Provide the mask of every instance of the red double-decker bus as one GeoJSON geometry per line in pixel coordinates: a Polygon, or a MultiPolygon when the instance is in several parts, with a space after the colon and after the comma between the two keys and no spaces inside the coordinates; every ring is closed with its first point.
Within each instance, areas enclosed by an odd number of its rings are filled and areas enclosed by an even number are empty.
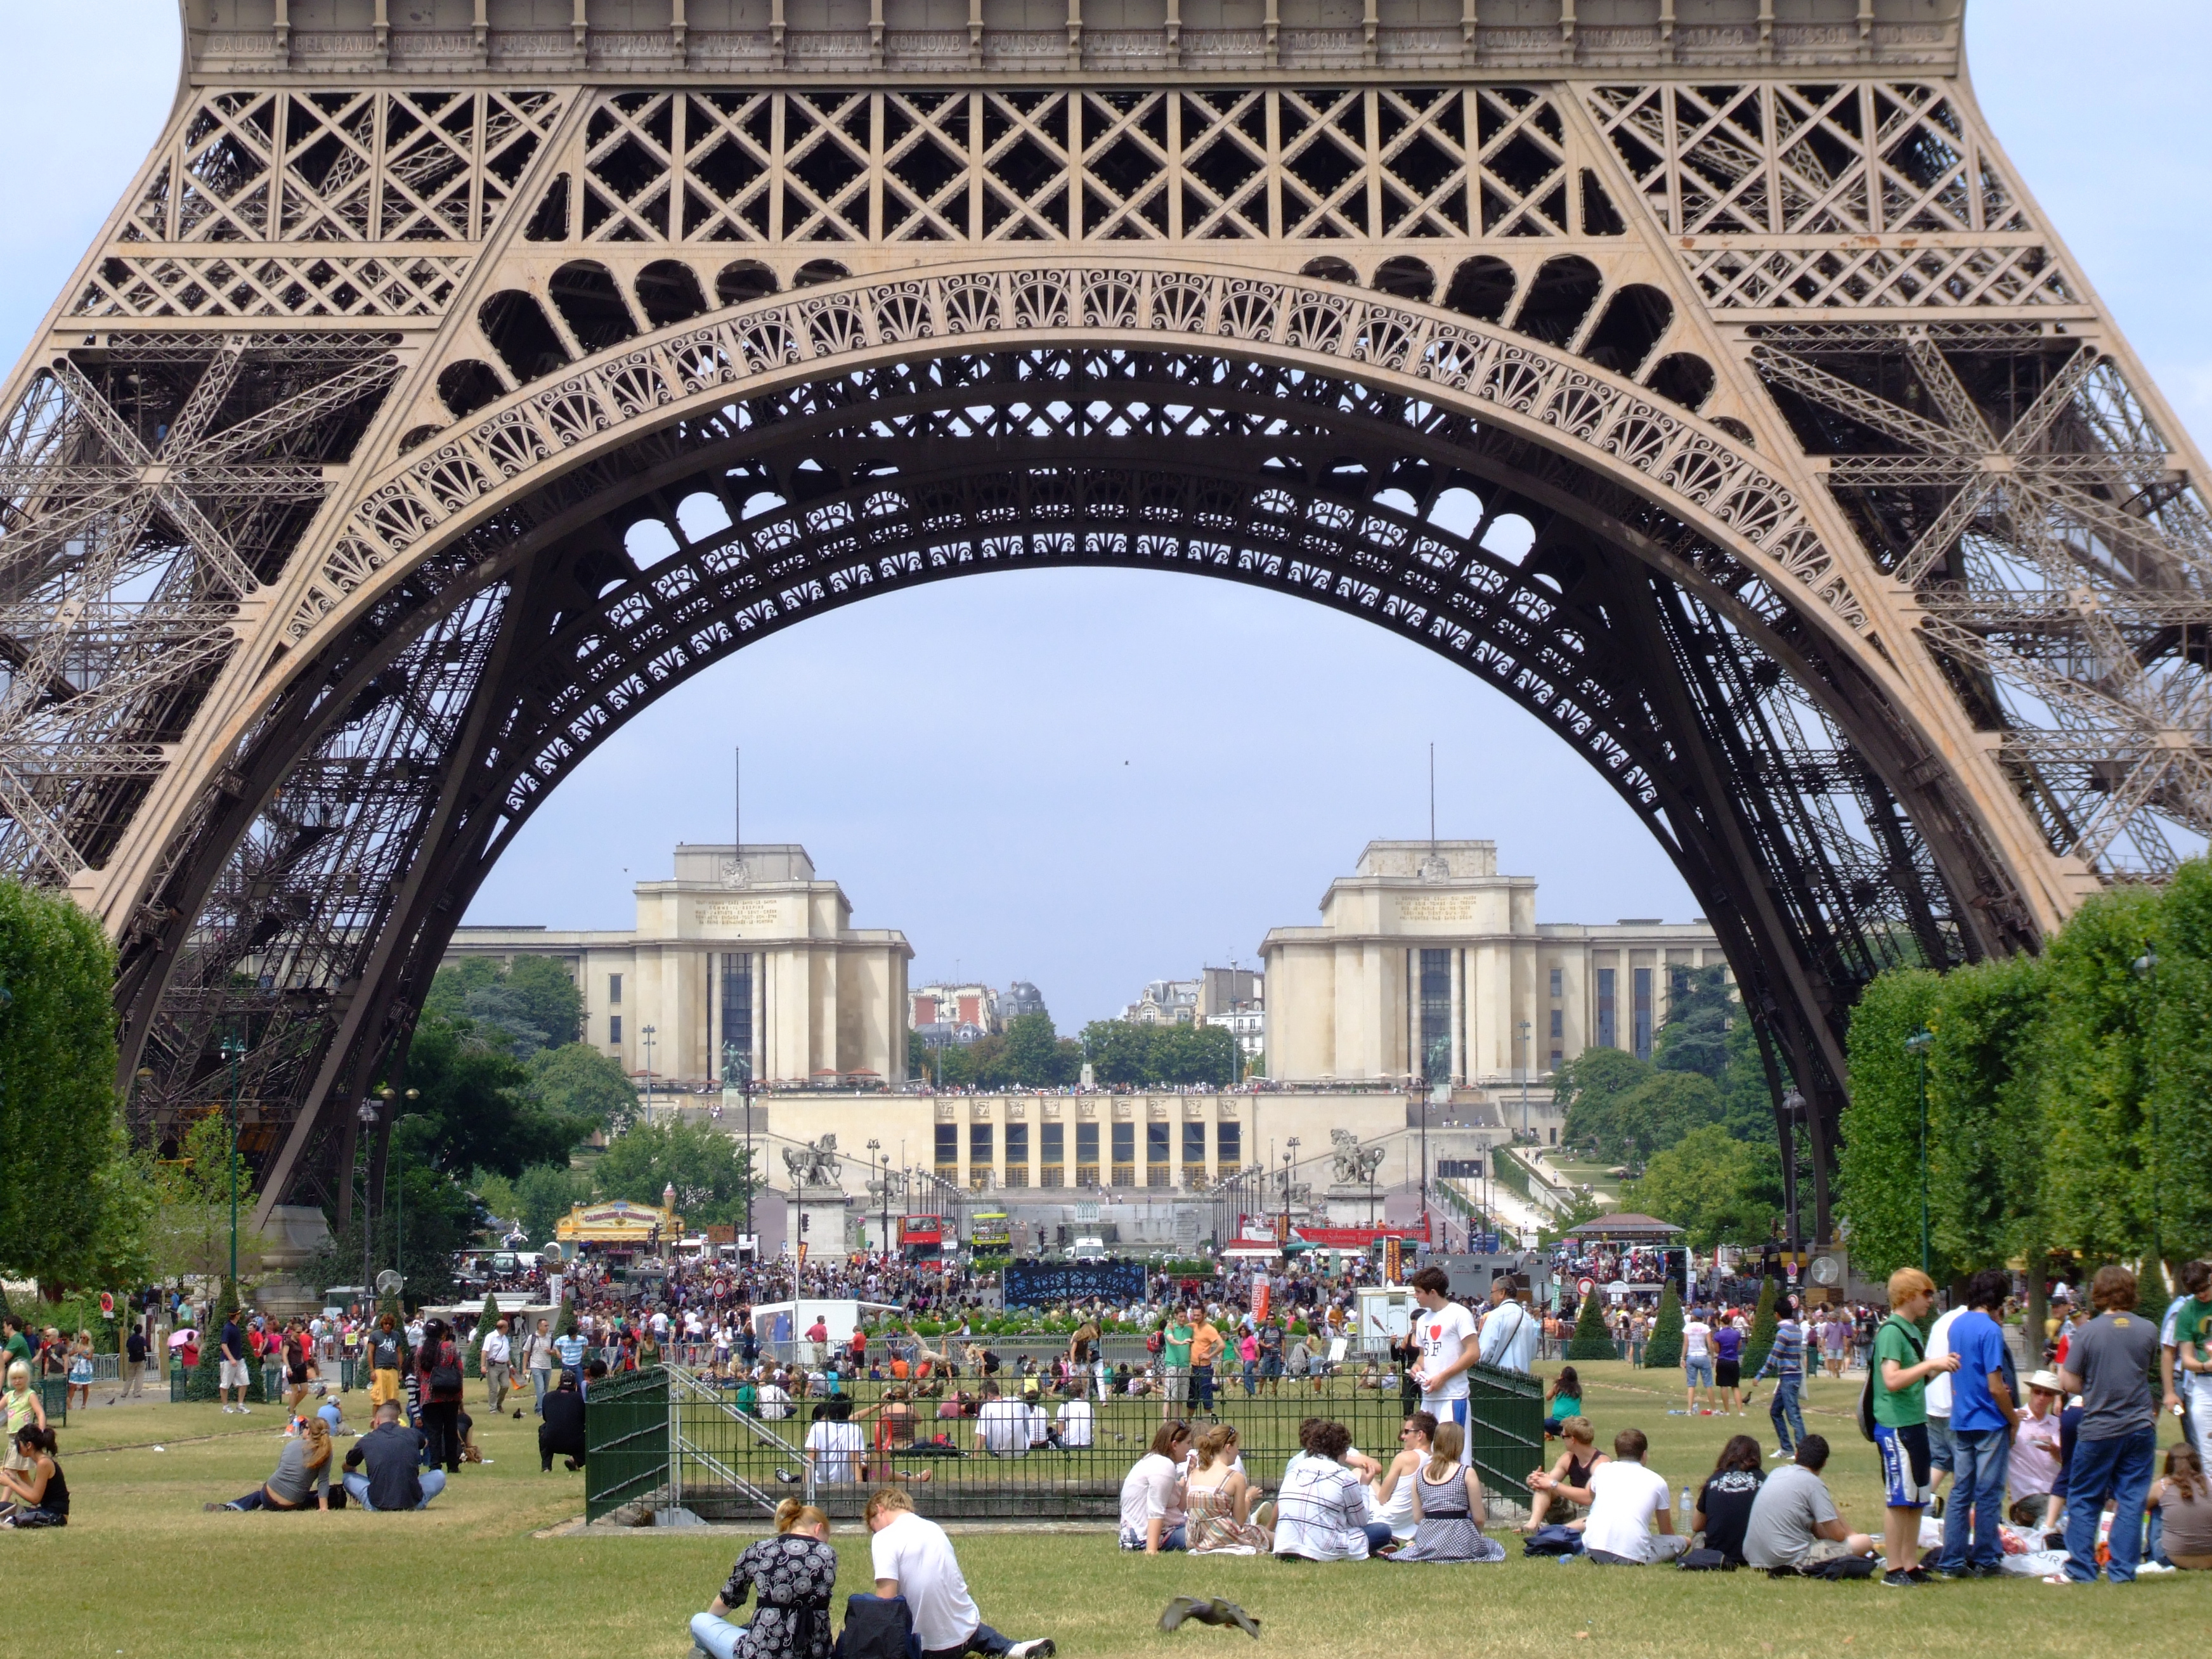
{"type": "Polygon", "coordinates": [[[941,1216],[909,1214],[901,1218],[900,1245],[903,1260],[910,1261],[933,1261],[942,1258],[945,1235],[944,1219],[941,1216]]]}

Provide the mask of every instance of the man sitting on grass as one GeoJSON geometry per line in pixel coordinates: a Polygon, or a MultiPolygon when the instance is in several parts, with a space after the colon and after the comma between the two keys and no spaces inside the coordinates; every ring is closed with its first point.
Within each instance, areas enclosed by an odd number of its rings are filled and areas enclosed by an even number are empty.
{"type": "Polygon", "coordinates": [[[1584,1547],[1591,1561],[1600,1565],[1642,1565],[1674,1559],[1682,1552],[1689,1540],[1674,1534],[1667,1479],[1644,1466],[1649,1439],[1641,1431],[1627,1427],[1615,1436],[1613,1461],[1592,1471],[1587,1481],[1591,1498],[1584,1529],[1584,1547]],[[1650,1529],[1656,1520],[1657,1536],[1650,1529]]]}
{"type": "Polygon", "coordinates": [[[421,1510],[444,1489],[447,1475],[443,1469],[422,1470],[421,1461],[427,1438],[422,1431],[401,1425],[398,1403],[388,1400],[377,1407],[374,1430],[359,1437],[344,1458],[343,1484],[351,1499],[371,1510],[421,1510]],[[366,1475],[353,1472],[366,1463],[366,1475]]]}
{"type": "Polygon", "coordinates": [[[924,1659],[958,1659],[973,1651],[998,1659],[1051,1659],[1056,1650],[1049,1638],[1013,1642],[981,1621],[947,1534],[940,1526],[913,1512],[911,1498],[902,1489],[893,1487],[874,1491],[866,1503],[863,1516],[869,1529],[876,1595],[880,1598],[905,1597],[924,1659]]]}
{"type": "Polygon", "coordinates": [[[1825,1437],[1813,1433],[1801,1439],[1793,1462],[1768,1475],[1753,1502],[1743,1542],[1743,1557],[1749,1567],[1819,1576],[1830,1561],[1846,1557],[1872,1557],[1875,1544],[1869,1535],[1850,1532],[1842,1519],[1820,1474],[1831,1453],[1825,1437]]]}

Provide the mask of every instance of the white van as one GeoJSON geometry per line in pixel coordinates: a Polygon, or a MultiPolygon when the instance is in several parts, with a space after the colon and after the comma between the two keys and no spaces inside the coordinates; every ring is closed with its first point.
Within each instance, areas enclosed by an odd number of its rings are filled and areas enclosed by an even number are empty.
{"type": "Polygon", "coordinates": [[[1071,1250],[1071,1259],[1078,1263],[1104,1262],[1111,1260],[1102,1237],[1095,1236],[1079,1236],[1074,1239],[1071,1250]]]}

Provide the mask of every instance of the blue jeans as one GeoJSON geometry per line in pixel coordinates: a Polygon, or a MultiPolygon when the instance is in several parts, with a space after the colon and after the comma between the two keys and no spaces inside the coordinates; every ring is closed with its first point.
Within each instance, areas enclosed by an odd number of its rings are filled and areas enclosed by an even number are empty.
{"type": "MultiPolygon", "coordinates": [[[[447,1481],[447,1473],[441,1468],[423,1472],[420,1477],[422,1498],[416,1509],[426,1508],[432,1499],[444,1491],[447,1481]]],[[[373,1511],[375,1508],[369,1499],[368,1478],[365,1474],[348,1473],[343,1478],[343,1483],[351,1500],[373,1511]]]]}
{"type": "MultiPolygon", "coordinates": [[[[1170,1528],[1164,1528],[1159,1547],[1162,1553],[1179,1553],[1188,1550],[1187,1528],[1182,1524],[1170,1528]]],[[[1120,1534],[1120,1548],[1141,1552],[1146,1547],[1146,1533],[1125,1527],[1120,1534]]]]}
{"type": "Polygon", "coordinates": [[[533,1414],[542,1417],[542,1408],[544,1398],[550,1390],[551,1373],[549,1370],[532,1370],[530,1373],[534,1392],[533,1414]]]}
{"type": "Polygon", "coordinates": [[[924,1650],[924,1659],[962,1659],[968,1653],[980,1653],[995,1658],[1006,1653],[1013,1644],[1010,1639],[988,1625],[980,1624],[962,1643],[944,1650],[924,1650]]]}
{"type": "Polygon", "coordinates": [[[1797,1444],[1805,1437],[1806,1432],[1800,1401],[1801,1382],[1796,1377],[1777,1379],[1770,1410],[1770,1417],[1774,1426],[1781,1449],[1792,1455],[1797,1444]]]}
{"type": "Polygon", "coordinates": [[[1368,1543],[1370,1559],[1378,1552],[1391,1543],[1395,1535],[1389,1523],[1380,1522],[1364,1522],[1364,1529],[1368,1543]]]}
{"type": "Polygon", "coordinates": [[[1215,1377],[1212,1364],[1194,1364],[1190,1369],[1190,1392],[1195,1408],[1212,1413],[1215,1407],[1215,1377]]]}
{"type": "Polygon", "coordinates": [[[1972,1533],[1971,1557],[1975,1565],[1994,1568],[2002,1564],[2002,1550],[1998,1531],[2009,1459],[2009,1432],[2002,1428],[1952,1431],[1954,1486],[1946,1516],[1944,1540],[1938,1565],[1942,1571],[1956,1572],[1969,1563],[1969,1529],[1972,1533]]]}
{"type": "Polygon", "coordinates": [[[2110,1536],[2109,1577],[2115,1583],[2133,1581],[2143,1547],[2143,1514],[2157,1447],[2157,1431],[2154,1424],[2130,1435],[2104,1440],[2078,1439],[2068,1469],[2065,1528],[2068,1555],[2065,1575],[2076,1582],[2094,1582],[2098,1573],[2094,1553],[2102,1504],[2108,1496],[2117,1502],[2110,1536]]]}

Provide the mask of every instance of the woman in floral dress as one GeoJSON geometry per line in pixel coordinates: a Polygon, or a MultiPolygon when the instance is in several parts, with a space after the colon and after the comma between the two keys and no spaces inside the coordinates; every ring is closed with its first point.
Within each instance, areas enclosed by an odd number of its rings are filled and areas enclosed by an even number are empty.
{"type": "Polygon", "coordinates": [[[1249,1516],[1253,1492],[1241,1464],[1238,1432],[1233,1426],[1221,1425],[1210,1427],[1197,1441],[1198,1468],[1188,1477],[1186,1534],[1190,1553],[1265,1554],[1273,1547],[1269,1530],[1249,1516]]]}
{"type": "Polygon", "coordinates": [[[837,1569],[836,1553],[826,1541],[829,1522],[823,1510],[787,1498],[776,1510],[777,1535],[752,1543],[738,1558],[724,1588],[707,1612],[693,1616],[690,1630],[695,1644],[714,1659],[828,1659],[831,1651],[830,1604],[837,1569]],[[750,1625],[732,1624],[725,1616],[743,1603],[750,1588],[760,1602],[750,1625]]]}

